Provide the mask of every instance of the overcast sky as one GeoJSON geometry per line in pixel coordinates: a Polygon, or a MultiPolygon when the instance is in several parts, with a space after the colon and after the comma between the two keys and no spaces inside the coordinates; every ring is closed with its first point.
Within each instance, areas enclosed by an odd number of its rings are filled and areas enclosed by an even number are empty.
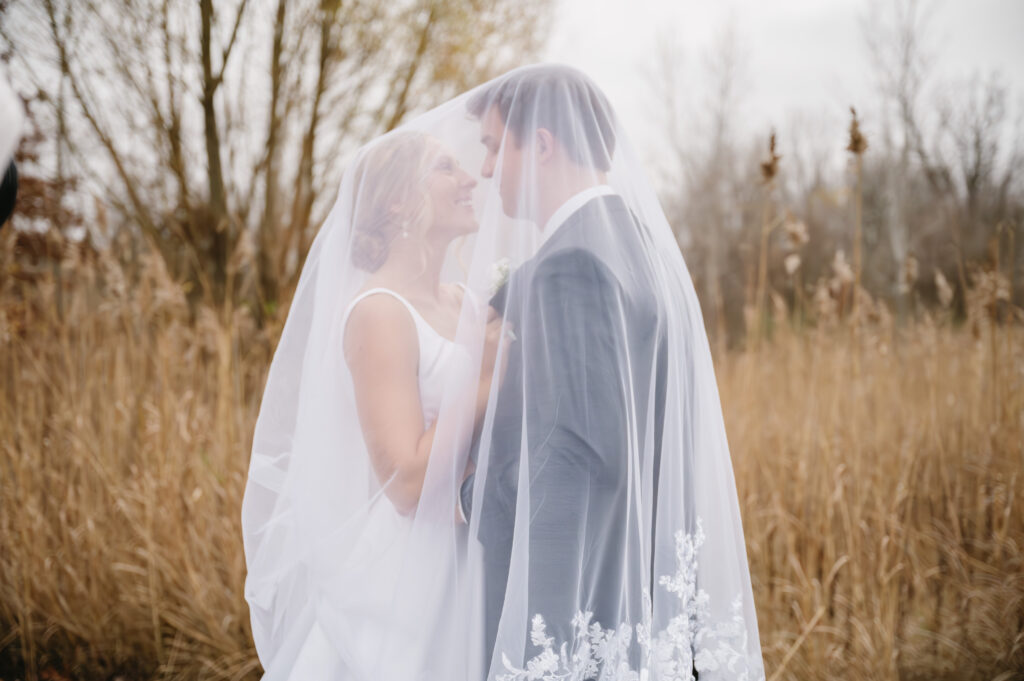
{"type": "MultiPolygon", "coordinates": [[[[791,113],[826,117],[844,126],[849,105],[858,104],[862,110],[875,104],[873,73],[861,29],[861,19],[871,5],[869,0],[599,0],[560,0],[545,58],[574,65],[589,73],[609,94],[632,140],[649,155],[652,143],[650,110],[652,90],[641,74],[654,68],[658,41],[673,40],[681,51],[683,68],[694,88],[694,102],[708,95],[698,78],[705,55],[731,21],[745,59],[745,75],[739,122],[742,132],[760,133],[773,125],[782,126],[791,113]]],[[[965,78],[999,69],[1016,102],[1024,95],[1024,0],[937,0],[930,26],[930,39],[936,48],[935,75],[941,79],[965,78]]]]}

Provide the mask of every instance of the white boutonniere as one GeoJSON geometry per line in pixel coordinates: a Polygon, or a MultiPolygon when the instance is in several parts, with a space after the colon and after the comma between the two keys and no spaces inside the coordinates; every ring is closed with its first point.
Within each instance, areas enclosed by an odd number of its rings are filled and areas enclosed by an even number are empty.
{"type": "Polygon", "coordinates": [[[511,261],[507,258],[503,258],[492,264],[490,274],[491,284],[489,290],[491,297],[508,281],[511,271],[511,261]]]}

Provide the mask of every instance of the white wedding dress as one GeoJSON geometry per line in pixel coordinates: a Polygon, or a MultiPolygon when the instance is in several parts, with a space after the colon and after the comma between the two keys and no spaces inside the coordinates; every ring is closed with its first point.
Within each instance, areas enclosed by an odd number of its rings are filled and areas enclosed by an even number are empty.
{"type": "MultiPolygon", "coordinates": [[[[345,577],[326,587],[330,592],[330,612],[325,612],[318,602],[318,614],[288,677],[289,681],[409,681],[432,678],[431,657],[443,642],[422,637],[424,616],[437,618],[439,626],[426,628],[442,636],[446,630],[440,618],[454,616],[448,606],[455,596],[448,588],[422,595],[421,604],[427,607],[414,610],[394,606],[395,586],[402,577],[403,568],[414,566],[417,574],[444,575],[455,569],[455,557],[437,551],[412,556],[406,541],[415,521],[412,516],[401,516],[383,493],[378,493],[371,505],[366,523],[345,567],[338,571],[345,577]]],[[[463,368],[459,364],[469,361],[465,350],[436,331],[405,298],[388,289],[376,288],[367,291],[352,300],[345,312],[342,329],[355,305],[374,294],[392,295],[406,307],[415,323],[419,342],[419,388],[425,428],[429,428],[439,413],[445,379],[463,368]]],[[[423,531],[451,532],[451,527],[421,528],[417,527],[417,541],[424,541],[423,531]]],[[[460,544],[465,541],[465,529],[464,525],[456,528],[460,544]]],[[[451,580],[443,579],[434,581],[451,585],[451,580]]],[[[370,483],[380,488],[375,479],[370,483]]]]}

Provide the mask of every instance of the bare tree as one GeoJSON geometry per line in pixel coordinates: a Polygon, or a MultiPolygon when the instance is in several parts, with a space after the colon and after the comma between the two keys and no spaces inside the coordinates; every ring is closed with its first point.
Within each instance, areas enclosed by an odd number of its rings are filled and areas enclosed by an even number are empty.
{"type": "Polygon", "coordinates": [[[669,150],[662,200],[681,246],[695,268],[693,272],[708,324],[717,342],[725,343],[730,331],[742,327],[741,306],[731,304],[743,295],[743,272],[737,266],[743,230],[744,179],[739,169],[737,114],[746,77],[746,56],[741,47],[735,23],[729,23],[722,30],[711,49],[701,57],[700,72],[693,77],[696,82],[687,82],[681,48],[667,33],[659,38],[656,69],[652,76],[652,84],[661,103],[665,146],[669,150]],[[704,98],[695,94],[702,91],[709,92],[704,98]],[[735,312],[732,319],[727,318],[728,312],[735,312]]]}
{"type": "Polygon", "coordinates": [[[536,52],[544,40],[548,2],[420,0],[398,3],[328,0],[279,0],[274,3],[251,3],[246,0],[144,0],[121,6],[90,0],[12,0],[5,4],[0,38],[13,52],[28,85],[43,93],[55,112],[54,154],[61,153],[61,167],[84,178],[80,188],[110,204],[112,221],[158,248],[173,273],[198,284],[196,290],[214,301],[240,295],[273,307],[294,285],[299,265],[338,183],[338,158],[373,135],[536,52]],[[244,262],[246,279],[257,282],[256,291],[241,291],[232,280],[241,274],[232,263],[244,262]],[[238,259],[252,245],[256,255],[238,259]]]}
{"type": "Polygon", "coordinates": [[[977,230],[980,220],[1005,211],[1007,195],[1021,159],[1021,141],[1018,135],[1011,134],[1006,88],[996,73],[986,79],[974,77],[941,93],[935,106],[939,114],[939,142],[949,148],[951,160],[951,189],[959,197],[962,208],[960,219],[967,231],[977,230]]]}
{"type": "Polygon", "coordinates": [[[898,0],[894,2],[873,2],[861,25],[879,84],[881,99],[881,142],[878,159],[871,164],[866,210],[871,209],[865,224],[866,236],[878,231],[878,242],[889,244],[890,254],[876,250],[871,256],[875,271],[887,262],[888,280],[895,290],[901,282],[901,263],[912,257],[926,268],[954,269],[961,288],[967,285],[965,261],[984,259],[987,246],[1001,222],[1012,218],[1016,204],[1011,194],[1016,170],[1021,159],[1021,142],[1011,126],[1007,89],[996,75],[941,83],[934,75],[933,62],[937,51],[930,27],[938,5],[932,0],[898,0]]]}

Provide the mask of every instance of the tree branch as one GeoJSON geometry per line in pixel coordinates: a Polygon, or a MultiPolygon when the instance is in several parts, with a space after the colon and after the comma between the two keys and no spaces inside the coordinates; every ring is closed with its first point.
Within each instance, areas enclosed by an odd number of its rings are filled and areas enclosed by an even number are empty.
{"type": "Polygon", "coordinates": [[[222,83],[224,75],[232,49],[235,44],[239,29],[248,1],[249,0],[242,0],[237,13],[234,24],[228,43],[222,53],[222,58],[220,71],[214,79],[215,84],[214,89],[222,83]]]}

